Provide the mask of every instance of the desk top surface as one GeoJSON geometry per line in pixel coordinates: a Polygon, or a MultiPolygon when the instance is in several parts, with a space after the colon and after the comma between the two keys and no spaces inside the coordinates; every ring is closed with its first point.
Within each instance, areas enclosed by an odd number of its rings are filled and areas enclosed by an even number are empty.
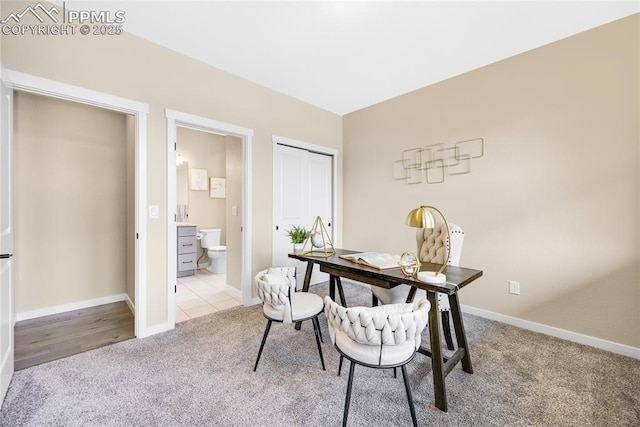
{"type": "MultiPolygon", "coordinates": [[[[411,278],[405,277],[400,268],[381,270],[343,259],[338,256],[342,255],[361,252],[357,251],[335,248],[336,254],[326,258],[319,253],[303,255],[291,253],[287,256],[301,261],[319,264],[322,271],[353,279],[383,287],[392,287],[402,284],[408,284],[426,290],[452,294],[483,275],[482,270],[453,266],[447,266],[443,272],[446,276],[447,283],[438,285],[430,284],[411,278]]],[[[423,263],[420,271],[435,271],[442,265],[423,263]]]]}

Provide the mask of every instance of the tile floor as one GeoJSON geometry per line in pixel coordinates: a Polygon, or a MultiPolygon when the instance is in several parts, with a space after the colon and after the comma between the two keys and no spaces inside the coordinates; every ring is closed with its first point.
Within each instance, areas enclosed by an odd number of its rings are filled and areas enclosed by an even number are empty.
{"type": "Polygon", "coordinates": [[[196,270],[196,275],[179,278],[177,279],[176,308],[176,322],[179,323],[197,317],[209,314],[232,307],[241,305],[241,299],[226,291],[226,275],[222,274],[214,274],[204,269],[196,270]]]}

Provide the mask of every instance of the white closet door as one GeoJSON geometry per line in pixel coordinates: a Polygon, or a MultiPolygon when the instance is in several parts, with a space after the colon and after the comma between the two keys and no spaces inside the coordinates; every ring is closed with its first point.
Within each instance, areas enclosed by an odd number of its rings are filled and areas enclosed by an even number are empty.
{"type": "Polygon", "coordinates": [[[333,210],[332,201],[333,190],[332,179],[333,175],[332,168],[332,158],[331,156],[308,152],[308,157],[309,199],[308,204],[312,225],[316,217],[320,216],[332,240],[333,240],[332,224],[332,214],[333,210]]]}
{"type": "MultiPolygon", "coordinates": [[[[297,266],[298,286],[302,284],[307,264],[292,259],[287,256],[293,249],[292,245],[286,231],[294,226],[302,226],[310,230],[317,216],[321,217],[333,240],[332,230],[333,220],[332,216],[333,188],[332,156],[313,152],[307,150],[276,144],[274,159],[274,227],[272,261],[272,266],[297,266]]],[[[312,284],[328,280],[328,275],[319,272],[316,265],[312,278],[312,284]]]]}
{"type": "Polygon", "coordinates": [[[0,109],[0,404],[2,403],[14,371],[13,300],[13,234],[12,211],[13,207],[12,192],[12,160],[11,151],[12,111],[12,91],[0,83],[1,104],[0,109]]]}

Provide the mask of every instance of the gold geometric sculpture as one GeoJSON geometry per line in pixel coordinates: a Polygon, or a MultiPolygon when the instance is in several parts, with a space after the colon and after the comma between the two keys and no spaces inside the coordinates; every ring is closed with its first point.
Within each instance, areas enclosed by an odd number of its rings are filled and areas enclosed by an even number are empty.
{"type": "Polygon", "coordinates": [[[401,256],[399,265],[405,277],[409,277],[416,278],[419,272],[421,267],[421,263],[415,254],[411,252],[404,252],[401,256]]]}
{"type": "Polygon", "coordinates": [[[336,254],[332,241],[328,232],[322,221],[321,217],[317,216],[306,240],[303,245],[301,255],[326,258],[330,257],[336,254]]]}

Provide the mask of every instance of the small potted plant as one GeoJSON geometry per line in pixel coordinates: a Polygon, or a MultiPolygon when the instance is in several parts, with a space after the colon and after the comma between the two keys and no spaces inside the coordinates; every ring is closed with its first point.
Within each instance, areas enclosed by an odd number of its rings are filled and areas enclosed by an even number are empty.
{"type": "Polygon", "coordinates": [[[302,248],[304,243],[309,235],[309,231],[303,227],[299,226],[293,226],[293,229],[287,230],[287,234],[290,238],[294,246],[294,253],[299,252],[302,248]]]}

